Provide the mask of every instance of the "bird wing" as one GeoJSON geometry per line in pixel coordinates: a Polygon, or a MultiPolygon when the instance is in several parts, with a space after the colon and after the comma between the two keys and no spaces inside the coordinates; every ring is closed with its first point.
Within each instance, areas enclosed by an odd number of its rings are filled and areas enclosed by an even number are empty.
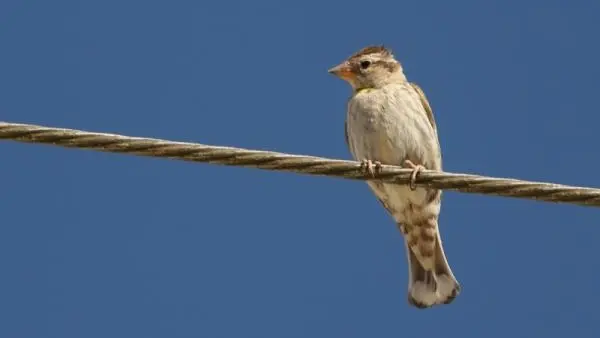
{"type": "Polygon", "coordinates": [[[348,128],[347,117],[344,124],[344,131],[345,141],[348,147],[350,146],[348,132],[348,128]]]}
{"type": "Polygon", "coordinates": [[[410,83],[411,87],[412,86],[419,96],[421,103],[425,110],[427,115],[427,117],[433,129],[436,133],[437,135],[437,129],[432,109],[423,91],[418,85],[414,83],[410,83]]]}
{"type": "Polygon", "coordinates": [[[438,133],[436,124],[433,112],[431,107],[422,89],[415,83],[410,83],[410,84],[418,95],[422,105],[426,113],[428,119],[433,129],[438,144],[438,148],[440,148],[439,158],[440,164],[440,168],[437,169],[441,171],[441,163],[442,159],[441,148],[439,141],[438,133]]]}

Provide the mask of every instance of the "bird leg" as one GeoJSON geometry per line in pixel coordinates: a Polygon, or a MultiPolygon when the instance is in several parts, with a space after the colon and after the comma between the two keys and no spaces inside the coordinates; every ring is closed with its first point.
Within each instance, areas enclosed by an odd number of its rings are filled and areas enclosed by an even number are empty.
{"type": "Polygon", "coordinates": [[[416,178],[419,172],[422,170],[426,169],[424,166],[420,165],[415,165],[412,161],[408,160],[406,160],[405,159],[403,167],[408,168],[414,169],[413,170],[410,177],[409,186],[411,190],[415,190],[416,188],[416,178]]]}
{"type": "Polygon", "coordinates": [[[363,159],[360,165],[360,169],[363,174],[369,174],[373,177],[375,177],[375,173],[376,174],[380,173],[382,164],[378,161],[374,161],[365,159],[363,159]]]}

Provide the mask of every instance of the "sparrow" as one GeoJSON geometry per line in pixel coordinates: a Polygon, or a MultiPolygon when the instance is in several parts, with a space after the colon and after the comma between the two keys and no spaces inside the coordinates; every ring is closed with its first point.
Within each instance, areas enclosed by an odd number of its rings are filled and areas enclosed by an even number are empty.
{"type": "Polygon", "coordinates": [[[372,181],[367,181],[369,187],[383,206],[395,221],[404,239],[408,261],[408,303],[418,308],[429,308],[435,305],[451,303],[460,292],[461,288],[448,263],[443,247],[438,225],[442,194],[441,190],[414,186],[419,170],[426,169],[442,171],[442,161],[440,143],[432,109],[423,91],[417,84],[409,82],[403,71],[401,63],[396,60],[391,50],[383,46],[369,46],[360,50],[338,65],[329,69],[330,73],[348,82],[352,88],[353,92],[347,104],[345,127],[346,142],[354,159],[361,162],[361,169],[375,176],[382,164],[399,165],[413,169],[409,186],[372,181]]]}

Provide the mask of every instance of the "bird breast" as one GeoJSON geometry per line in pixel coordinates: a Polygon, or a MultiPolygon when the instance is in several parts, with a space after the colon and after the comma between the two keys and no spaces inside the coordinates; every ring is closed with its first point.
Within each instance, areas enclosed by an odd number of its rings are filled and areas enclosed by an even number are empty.
{"type": "Polygon", "coordinates": [[[427,117],[426,113],[418,95],[409,83],[389,84],[382,88],[364,90],[357,93],[351,98],[348,104],[347,128],[350,151],[356,160],[368,159],[386,164],[400,165],[407,159],[433,169],[439,165],[438,160],[439,148],[436,134],[427,117]]]}

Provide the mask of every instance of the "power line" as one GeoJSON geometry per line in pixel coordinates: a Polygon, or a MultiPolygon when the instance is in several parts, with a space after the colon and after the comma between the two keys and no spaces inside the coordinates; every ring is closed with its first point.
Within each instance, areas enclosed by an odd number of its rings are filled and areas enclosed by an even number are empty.
{"type": "MultiPolygon", "coordinates": [[[[268,170],[293,172],[302,174],[332,176],[360,180],[380,180],[404,185],[408,184],[412,170],[395,166],[383,165],[380,172],[374,178],[361,172],[359,162],[289,154],[274,152],[180,142],[158,139],[133,137],[115,134],[97,133],[78,130],[47,127],[34,125],[0,122],[0,139],[11,140],[20,142],[49,144],[57,146],[152,157],[158,157],[197,162],[234,166],[250,167],[268,170]]],[[[417,186],[473,193],[485,194],[591,206],[600,206],[600,189],[569,186],[550,183],[537,182],[454,173],[422,170],[415,181],[417,186]]]]}

